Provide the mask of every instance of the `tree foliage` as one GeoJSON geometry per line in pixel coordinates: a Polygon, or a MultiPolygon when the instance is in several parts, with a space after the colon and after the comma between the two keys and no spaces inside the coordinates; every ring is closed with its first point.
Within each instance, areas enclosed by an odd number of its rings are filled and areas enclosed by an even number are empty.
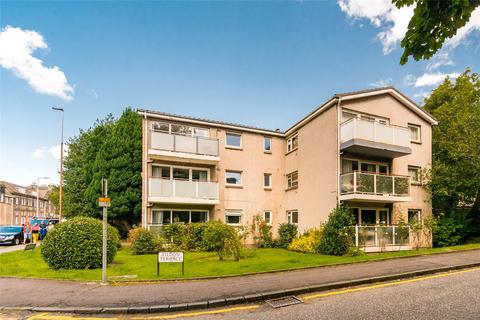
{"type": "Polygon", "coordinates": [[[459,28],[463,27],[469,20],[474,9],[480,5],[480,0],[391,0],[399,8],[416,4],[413,16],[409,22],[408,29],[401,43],[404,50],[400,62],[403,66],[408,60],[411,55],[415,60],[428,59],[434,55],[442,46],[446,39],[453,37],[459,28]]]}
{"type": "Polygon", "coordinates": [[[453,82],[447,78],[432,94],[425,102],[424,108],[435,116],[439,120],[439,125],[433,127],[432,148],[432,168],[430,186],[432,190],[432,198],[434,211],[437,215],[441,213],[451,213],[455,212],[459,204],[471,207],[468,214],[471,230],[480,225],[480,87],[480,76],[467,70],[453,82]]]}
{"type": "Polygon", "coordinates": [[[80,131],[79,135],[69,140],[69,154],[65,161],[64,184],[64,212],[67,217],[86,215],[100,218],[102,210],[98,206],[98,198],[101,193],[101,181],[102,177],[108,178],[108,194],[111,199],[111,206],[108,212],[109,221],[114,225],[124,234],[132,225],[140,220],[141,212],[141,196],[142,140],[141,117],[128,107],[117,121],[109,114],[104,120],[97,120],[93,127],[80,131]]]}

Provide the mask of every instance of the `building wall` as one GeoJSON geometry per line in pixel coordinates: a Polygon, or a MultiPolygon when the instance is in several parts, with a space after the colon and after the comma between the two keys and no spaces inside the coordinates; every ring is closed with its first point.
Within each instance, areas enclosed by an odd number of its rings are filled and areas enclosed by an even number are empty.
{"type": "Polygon", "coordinates": [[[4,202],[0,202],[0,225],[10,225],[14,223],[14,219],[13,206],[11,203],[4,202]]]}

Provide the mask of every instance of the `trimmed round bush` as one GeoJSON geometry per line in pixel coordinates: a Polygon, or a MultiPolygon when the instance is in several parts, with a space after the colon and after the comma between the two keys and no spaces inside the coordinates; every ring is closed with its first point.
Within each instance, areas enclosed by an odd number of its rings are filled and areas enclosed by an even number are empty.
{"type": "MultiPolygon", "coordinates": [[[[55,270],[60,269],[90,269],[101,268],[102,264],[102,221],[94,218],[84,217],[77,217],[65,222],[55,225],[54,229],[48,233],[41,245],[41,251],[43,258],[50,268],[55,270]]],[[[118,230],[108,224],[107,229],[107,262],[111,263],[116,255],[119,238],[118,230]]]]}
{"type": "Polygon", "coordinates": [[[162,244],[161,238],[157,236],[151,231],[142,228],[138,228],[136,232],[135,238],[133,239],[132,244],[130,249],[133,254],[137,255],[150,254],[154,254],[161,250],[162,244]]]}

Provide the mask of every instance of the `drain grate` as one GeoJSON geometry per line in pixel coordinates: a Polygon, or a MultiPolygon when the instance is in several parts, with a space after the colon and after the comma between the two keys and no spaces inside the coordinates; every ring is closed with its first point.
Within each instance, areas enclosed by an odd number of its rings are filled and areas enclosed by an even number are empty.
{"type": "Polygon", "coordinates": [[[303,301],[298,298],[294,296],[289,296],[281,298],[268,300],[266,301],[271,307],[275,308],[279,308],[303,303],[303,301]]]}

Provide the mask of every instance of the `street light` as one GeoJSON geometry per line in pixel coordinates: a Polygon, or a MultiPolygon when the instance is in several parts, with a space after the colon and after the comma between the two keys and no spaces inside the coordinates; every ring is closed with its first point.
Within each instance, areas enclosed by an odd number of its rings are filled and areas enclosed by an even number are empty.
{"type": "Polygon", "coordinates": [[[62,219],[62,195],[63,175],[63,137],[64,117],[64,110],[65,109],[61,108],[52,107],[53,110],[61,112],[61,147],[60,168],[60,174],[59,195],[59,223],[61,223],[62,219]]]}
{"type": "Polygon", "coordinates": [[[36,218],[40,217],[39,216],[39,181],[43,179],[49,179],[49,177],[41,177],[36,179],[36,218]]]}

